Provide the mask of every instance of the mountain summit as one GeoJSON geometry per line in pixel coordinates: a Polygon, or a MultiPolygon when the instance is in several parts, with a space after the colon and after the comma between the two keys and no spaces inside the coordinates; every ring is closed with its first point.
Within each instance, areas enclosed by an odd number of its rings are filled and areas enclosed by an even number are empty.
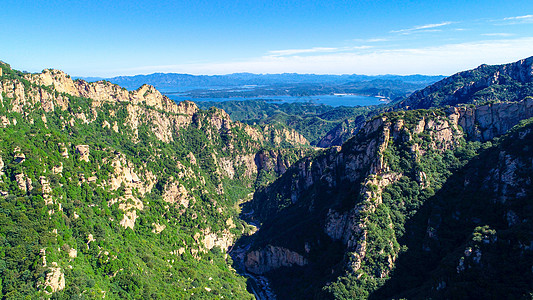
{"type": "Polygon", "coordinates": [[[479,104],[491,101],[517,101],[521,100],[527,96],[533,95],[533,56],[528,58],[520,60],[516,62],[502,65],[482,65],[472,70],[464,71],[448,77],[412,94],[411,96],[397,104],[397,107],[415,109],[435,107],[448,105],[471,104],[479,104]]]}

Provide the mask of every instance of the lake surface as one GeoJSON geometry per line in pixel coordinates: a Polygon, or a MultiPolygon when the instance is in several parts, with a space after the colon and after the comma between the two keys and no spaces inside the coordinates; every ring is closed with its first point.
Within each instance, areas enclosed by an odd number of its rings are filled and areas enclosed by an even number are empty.
{"type": "Polygon", "coordinates": [[[293,103],[297,102],[321,104],[329,105],[334,107],[343,106],[362,106],[377,105],[387,103],[380,98],[376,97],[344,94],[342,95],[323,95],[299,97],[291,96],[273,96],[251,97],[241,97],[219,98],[193,98],[174,93],[165,94],[166,96],[178,102],[186,100],[197,102],[213,101],[214,102],[235,101],[260,100],[279,101],[283,103],[293,103]]]}

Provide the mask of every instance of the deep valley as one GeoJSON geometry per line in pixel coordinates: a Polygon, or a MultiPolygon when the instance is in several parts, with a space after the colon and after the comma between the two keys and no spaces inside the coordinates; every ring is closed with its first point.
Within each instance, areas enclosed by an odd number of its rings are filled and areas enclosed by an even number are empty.
{"type": "MultiPolygon", "coordinates": [[[[173,101],[139,77],[113,79],[128,85],[118,85],[106,80],[88,82],[51,68],[38,73],[21,72],[0,61],[0,298],[5,299],[259,299],[463,299],[483,298],[531,299],[533,285],[533,56],[513,63],[479,67],[444,78],[424,76],[373,77],[272,75],[234,74],[225,77],[177,76],[154,74],[152,80],[165,78],[167,92],[181,80],[207,89],[190,91],[191,100],[202,95],[228,97],[228,89],[209,90],[214,85],[245,84],[269,85],[271,94],[357,93],[389,97],[390,103],[375,106],[337,107],[307,103],[282,103],[263,100],[212,102],[173,101]]],[[[264,86],[230,94],[248,97],[264,93],[264,86]]]]}

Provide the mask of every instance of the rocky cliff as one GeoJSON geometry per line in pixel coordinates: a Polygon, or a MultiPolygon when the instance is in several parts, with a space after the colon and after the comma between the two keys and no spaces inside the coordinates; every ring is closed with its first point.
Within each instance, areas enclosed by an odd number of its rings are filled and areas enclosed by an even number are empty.
{"type": "Polygon", "coordinates": [[[307,260],[301,255],[293,251],[280,247],[274,247],[269,245],[262,249],[248,252],[245,263],[247,270],[256,274],[263,274],[271,270],[282,267],[303,266],[307,264],[307,260]]]}
{"type": "MultiPolygon", "coordinates": [[[[380,175],[383,168],[383,159],[376,161],[377,149],[385,149],[390,136],[398,136],[404,128],[403,120],[393,126],[382,128],[387,121],[379,116],[366,124],[361,130],[361,137],[351,140],[340,148],[333,148],[316,157],[309,157],[299,162],[291,169],[287,177],[294,177],[289,186],[280,186],[280,184],[289,184],[284,181],[277,182],[263,191],[258,191],[257,197],[276,191],[286,191],[285,198],[294,202],[310,187],[315,183],[322,181],[327,183],[329,187],[336,187],[338,179],[343,180],[347,178],[353,183],[360,178],[373,174],[380,175]],[[384,136],[377,140],[370,137],[380,136],[379,130],[384,130],[384,136]],[[344,151],[357,152],[358,156],[351,154],[347,155],[344,151]],[[360,173],[368,169],[370,173],[365,175],[360,173]]],[[[438,111],[446,121],[441,124],[431,120],[435,112],[431,113],[432,117],[424,117],[415,125],[413,134],[421,134],[430,130],[432,137],[436,139],[435,146],[441,147],[443,152],[452,146],[446,144],[449,140],[460,138],[465,134],[466,139],[472,141],[486,141],[503,134],[522,120],[533,117],[533,98],[528,98],[519,102],[498,103],[469,107],[465,106],[453,107],[438,111]]],[[[274,214],[268,207],[269,203],[258,199],[256,208],[260,217],[274,214]]],[[[415,150],[420,145],[416,144],[412,146],[415,150]]],[[[278,207],[278,203],[271,206],[278,207]]]]}
{"type": "Polygon", "coordinates": [[[327,148],[333,146],[340,146],[346,141],[357,133],[360,128],[365,124],[366,120],[365,116],[360,116],[354,119],[347,119],[328,132],[325,136],[321,138],[319,142],[317,143],[317,147],[327,148]]]}
{"type": "MultiPolygon", "coordinates": [[[[280,246],[288,247],[305,256],[307,248],[313,248],[324,241],[317,240],[317,233],[303,233],[296,231],[305,226],[299,218],[300,213],[307,214],[305,223],[314,222],[321,225],[319,230],[327,235],[330,239],[341,241],[348,251],[352,251],[359,261],[365,256],[366,242],[365,222],[360,214],[372,212],[381,203],[380,190],[403,176],[392,170],[385,158],[385,151],[394,140],[412,139],[411,133],[405,134],[406,127],[403,120],[383,116],[375,119],[363,128],[357,137],[349,141],[341,148],[332,148],[315,158],[308,158],[300,161],[287,171],[284,176],[263,191],[257,192],[254,198],[256,213],[265,221],[259,235],[266,235],[265,239],[269,240],[268,233],[285,234],[286,238],[276,239],[280,246]],[[289,231],[280,225],[295,222],[298,226],[290,225],[289,231]],[[294,236],[309,237],[295,239],[294,236]]],[[[450,148],[457,144],[461,135],[455,123],[451,125],[444,117],[427,120],[424,117],[415,124],[412,134],[431,133],[438,141],[444,145],[443,149],[450,148]]],[[[415,144],[412,148],[413,153],[421,153],[420,149],[415,144]]],[[[280,266],[267,264],[266,269],[272,269],[280,266]]],[[[360,261],[354,263],[354,269],[358,268],[360,261]]]]}
{"type": "MultiPolygon", "coordinates": [[[[253,207],[263,223],[253,250],[260,253],[268,247],[282,247],[295,252],[309,261],[306,273],[324,274],[329,269],[329,280],[335,281],[336,276],[346,276],[337,268],[340,263],[347,274],[356,274],[357,278],[375,278],[363,282],[359,279],[355,279],[358,285],[388,277],[401,250],[399,240],[402,235],[403,221],[440,187],[452,170],[467,162],[472,154],[473,141],[487,141],[506,132],[524,118],[533,117],[531,98],[518,102],[490,104],[477,107],[454,107],[443,110],[423,110],[387,113],[367,122],[358,134],[340,147],[334,147],[314,157],[305,158],[296,163],[279,179],[254,195],[253,207]],[[329,256],[333,256],[332,252],[323,252],[325,243],[341,243],[346,256],[338,256],[337,261],[327,266],[319,264],[329,256]],[[406,192],[403,204],[397,204],[394,198],[398,189],[400,194],[406,192]]],[[[272,270],[282,266],[265,260],[264,270],[272,270]]],[[[325,289],[332,293],[336,293],[337,283],[325,289]]],[[[250,264],[257,270],[257,262],[250,259],[250,264]]],[[[328,279],[324,279],[313,284],[327,284],[328,279]]]]}
{"type": "Polygon", "coordinates": [[[496,103],[474,107],[470,106],[452,107],[446,111],[450,118],[457,119],[457,124],[461,126],[470,140],[487,141],[495,137],[502,135],[522,120],[533,117],[533,97],[527,97],[523,100],[518,102],[506,102],[496,103]]]}
{"type": "MultiPolygon", "coordinates": [[[[263,223],[251,251],[250,268],[264,272],[272,281],[276,292],[286,298],[301,298],[322,297],[347,298],[368,297],[373,293],[379,298],[396,296],[403,297],[461,297],[465,291],[457,286],[450,288],[450,283],[464,282],[464,277],[437,272],[430,283],[404,266],[396,277],[390,274],[398,264],[415,264],[416,257],[426,257],[428,265],[445,269],[451,267],[443,263],[437,267],[441,251],[450,251],[439,236],[445,234],[447,242],[453,238],[454,230],[464,230],[463,236],[473,235],[474,239],[462,243],[464,257],[453,256],[458,262],[454,269],[458,275],[470,268],[483,267],[483,250],[472,241],[494,243],[494,225],[480,226],[479,217],[467,217],[469,223],[442,230],[444,213],[433,206],[433,201],[442,201],[441,206],[457,202],[448,200],[456,194],[449,188],[435,194],[455,172],[468,172],[469,161],[488,148],[498,152],[490,141],[503,135],[523,120],[533,117],[533,57],[510,64],[498,66],[481,66],[474,70],[458,73],[414,94],[399,104],[397,108],[426,108],[449,105],[439,109],[426,110],[394,111],[375,117],[359,129],[352,130],[348,123],[336,128],[321,141],[327,146],[353,131],[357,135],[343,144],[297,162],[280,178],[270,185],[256,191],[252,205],[256,215],[263,223]],[[308,261],[304,266],[288,267],[263,259],[264,267],[258,267],[257,253],[267,253],[271,247],[279,247],[296,253],[308,261]],[[425,282],[425,289],[417,289],[415,283],[425,282]],[[432,217],[425,214],[425,209],[434,209],[432,217]],[[281,280],[289,274],[300,279],[281,280]],[[316,288],[312,293],[305,289],[311,284],[316,288]],[[401,255],[411,247],[415,247],[411,254],[401,255]],[[289,282],[294,287],[290,290],[283,288],[289,282]],[[424,233],[417,228],[426,223],[424,233]],[[391,277],[390,282],[378,290],[391,277]]],[[[528,177],[517,173],[520,168],[529,169],[530,152],[526,141],[529,131],[522,126],[519,133],[510,134],[505,141],[520,137],[525,162],[501,152],[490,160],[498,163],[493,168],[462,181],[467,190],[490,194],[495,202],[527,197],[530,193],[528,177]],[[490,174],[479,185],[470,185],[480,174],[490,174]]],[[[519,219],[513,210],[492,207],[510,224],[519,219]]],[[[470,198],[479,202],[462,203],[467,211],[470,204],[483,206],[484,196],[470,194],[470,198]]],[[[458,220],[470,212],[448,211],[447,216],[458,220]]],[[[495,264],[496,249],[489,250],[490,264],[495,264]]],[[[529,279],[521,278],[508,286],[519,286],[529,279]]],[[[514,246],[524,248],[529,242],[527,237],[514,246]]],[[[491,272],[510,269],[506,267],[489,267],[491,272]]],[[[494,282],[494,277],[482,277],[487,282],[494,282]]],[[[530,256],[529,252],[519,251],[520,255],[530,256]]],[[[430,272],[422,266],[416,270],[430,272]]],[[[501,284],[497,289],[506,290],[501,284]]]]}
{"type": "Polygon", "coordinates": [[[39,74],[27,74],[14,70],[2,62],[0,82],[0,150],[2,173],[0,179],[0,201],[3,207],[10,207],[0,217],[2,225],[0,236],[9,236],[7,244],[28,247],[23,251],[11,251],[12,246],[6,246],[8,267],[1,270],[3,280],[0,295],[36,297],[68,297],[85,293],[98,294],[121,298],[139,296],[151,284],[153,293],[169,293],[178,298],[188,298],[194,294],[208,297],[212,291],[229,298],[232,294],[249,297],[241,278],[225,262],[224,253],[247,228],[238,218],[237,202],[249,196],[259,177],[264,185],[280,175],[303,154],[312,151],[305,139],[293,130],[262,126],[252,126],[232,121],[227,113],[219,109],[201,110],[192,102],[175,103],[151,86],[145,85],[132,92],[105,81],[89,83],[77,80],[58,70],[45,70],[39,74]],[[224,282],[233,288],[219,292],[224,282]],[[171,275],[163,281],[162,267],[171,275]],[[29,280],[33,285],[24,287],[22,283],[29,280]],[[27,264],[18,263],[26,256],[27,264]],[[222,269],[210,265],[215,261],[222,269]],[[50,264],[39,263],[47,258],[50,264]],[[23,235],[10,234],[19,230],[23,235]],[[77,257],[70,257],[75,250],[77,257]]]}
{"type": "Polygon", "coordinates": [[[532,176],[533,172],[533,157],[530,150],[533,145],[533,119],[529,119],[515,127],[498,141],[486,145],[479,155],[448,179],[441,190],[424,205],[405,227],[406,234],[403,242],[408,250],[399,257],[394,275],[384,286],[373,295],[373,299],[394,298],[435,298],[440,299],[463,298],[527,298],[532,291],[533,241],[531,217],[533,213],[531,200],[533,196],[532,176]]]}

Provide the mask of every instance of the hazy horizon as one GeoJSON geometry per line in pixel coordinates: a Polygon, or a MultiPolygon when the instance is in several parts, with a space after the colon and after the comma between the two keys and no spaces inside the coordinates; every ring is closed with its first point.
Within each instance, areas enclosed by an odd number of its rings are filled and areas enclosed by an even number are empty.
{"type": "Polygon", "coordinates": [[[37,73],[46,68],[56,68],[79,77],[111,77],[158,73],[178,73],[196,75],[224,75],[238,73],[270,74],[291,73],[305,74],[424,75],[449,75],[484,64],[499,64],[512,62],[533,55],[533,1],[495,1],[399,2],[390,0],[355,3],[351,1],[306,1],[234,2],[211,0],[201,2],[191,1],[132,1],[94,2],[6,0],[3,4],[3,17],[1,21],[0,59],[21,70],[37,73]]]}
{"type": "Polygon", "coordinates": [[[426,76],[430,77],[437,76],[448,76],[446,75],[438,74],[434,75],[422,74],[378,74],[372,75],[351,73],[353,74],[330,74],[308,73],[296,73],[292,72],[278,73],[258,73],[244,72],[240,72],[221,74],[195,74],[187,73],[165,72],[155,72],[151,73],[142,74],[124,75],[118,75],[109,77],[91,76],[80,76],[72,74],[68,74],[75,78],[100,78],[102,79],[120,77],[148,76],[159,74],[166,75],[179,75],[202,76],[224,76],[244,74],[257,75],[263,76],[274,75],[303,75],[330,76],[367,76],[371,77],[400,76],[426,76]]]}

